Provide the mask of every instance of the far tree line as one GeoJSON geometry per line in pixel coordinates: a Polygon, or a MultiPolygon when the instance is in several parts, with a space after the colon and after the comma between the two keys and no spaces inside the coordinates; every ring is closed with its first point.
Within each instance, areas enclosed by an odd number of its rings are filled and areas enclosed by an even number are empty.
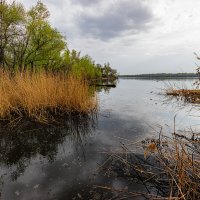
{"type": "Polygon", "coordinates": [[[190,78],[190,77],[192,78],[199,77],[199,74],[197,73],[156,73],[154,74],[146,74],[130,75],[119,75],[119,77],[126,77],[141,78],[190,78]]]}

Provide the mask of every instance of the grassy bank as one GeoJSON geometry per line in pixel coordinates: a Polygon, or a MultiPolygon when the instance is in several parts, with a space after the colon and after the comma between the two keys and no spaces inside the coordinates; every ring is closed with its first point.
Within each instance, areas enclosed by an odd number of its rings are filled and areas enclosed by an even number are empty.
{"type": "Polygon", "coordinates": [[[8,72],[1,72],[0,77],[0,118],[5,119],[12,120],[16,118],[21,118],[25,117],[32,118],[35,120],[46,122],[46,121],[53,120],[55,116],[62,116],[66,114],[73,113],[88,113],[95,110],[97,106],[97,101],[95,96],[90,92],[88,84],[84,81],[74,76],[69,75],[65,77],[61,75],[54,75],[50,73],[47,74],[43,72],[35,74],[27,73],[17,73],[11,77],[8,72]]]}

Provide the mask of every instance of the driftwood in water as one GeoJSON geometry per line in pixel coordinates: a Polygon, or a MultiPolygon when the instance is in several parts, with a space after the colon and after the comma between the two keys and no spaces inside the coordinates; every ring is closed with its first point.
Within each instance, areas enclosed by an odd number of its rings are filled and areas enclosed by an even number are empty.
{"type": "Polygon", "coordinates": [[[114,84],[94,84],[95,86],[106,87],[111,87],[115,88],[117,86],[114,84]]]}
{"type": "Polygon", "coordinates": [[[91,86],[106,87],[110,87],[115,88],[116,86],[116,81],[117,77],[111,77],[109,78],[94,79],[91,79],[89,83],[91,86]]]}

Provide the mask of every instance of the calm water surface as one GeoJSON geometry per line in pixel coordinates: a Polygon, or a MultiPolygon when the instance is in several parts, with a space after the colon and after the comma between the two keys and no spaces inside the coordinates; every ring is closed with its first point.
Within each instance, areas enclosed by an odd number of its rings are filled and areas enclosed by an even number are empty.
{"type": "MultiPolygon", "coordinates": [[[[104,185],[111,186],[115,188],[122,188],[126,186],[125,181],[114,178],[108,178],[98,174],[98,167],[105,161],[106,153],[117,151],[122,143],[127,143],[139,141],[150,136],[157,136],[156,130],[159,130],[161,125],[165,134],[170,134],[172,130],[174,121],[174,117],[176,114],[176,128],[183,130],[191,129],[198,130],[200,126],[199,118],[200,114],[197,106],[186,105],[163,95],[163,90],[167,85],[171,85],[175,83],[180,86],[184,84],[191,88],[193,81],[189,80],[184,81],[176,80],[164,81],[124,79],[120,79],[116,88],[112,88],[108,91],[103,90],[98,93],[100,108],[97,118],[91,119],[77,119],[67,122],[66,126],[60,127],[42,127],[22,128],[14,129],[9,132],[1,131],[0,138],[0,177],[1,199],[9,200],[16,199],[24,200],[39,199],[43,200],[48,199],[102,199],[102,195],[94,194],[92,189],[94,185],[104,185]]],[[[139,145],[132,145],[134,151],[142,152],[139,145]]],[[[141,186],[135,184],[134,189],[138,191],[142,190],[141,186]]]]}

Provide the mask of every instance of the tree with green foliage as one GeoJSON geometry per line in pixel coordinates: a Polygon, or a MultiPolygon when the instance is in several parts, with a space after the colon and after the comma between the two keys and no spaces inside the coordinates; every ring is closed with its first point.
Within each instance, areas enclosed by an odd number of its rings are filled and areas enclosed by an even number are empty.
{"type": "Polygon", "coordinates": [[[12,46],[11,44],[15,41],[16,37],[18,37],[21,33],[21,25],[24,21],[25,10],[24,9],[22,4],[13,2],[12,4],[7,4],[5,1],[1,1],[0,6],[0,66],[2,66],[4,67],[9,65],[10,50],[11,50],[12,46]]]}
{"type": "Polygon", "coordinates": [[[117,76],[117,71],[111,68],[109,61],[107,64],[106,62],[102,68],[101,66],[101,73],[103,78],[116,78],[117,76]]]}
{"type": "Polygon", "coordinates": [[[17,71],[24,71],[28,70],[32,72],[36,72],[42,70],[54,72],[61,71],[65,73],[72,73],[80,77],[87,79],[91,79],[105,77],[109,77],[114,74],[109,63],[105,64],[104,67],[95,63],[93,59],[88,55],[82,56],[79,51],[74,50],[70,51],[67,47],[67,43],[64,36],[60,32],[53,28],[49,22],[49,18],[50,14],[46,6],[39,0],[37,4],[27,11],[25,9],[23,5],[14,1],[10,4],[3,1],[0,4],[0,65],[3,69],[7,69],[12,72],[17,71]]]}
{"type": "Polygon", "coordinates": [[[49,13],[46,7],[42,2],[38,1],[37,5],[33,7],[27,12],[25,12],[23,6],[20,4],[12,3],[11,5],[3,3],[0,8],[3,12],[3,18],[1,18],[2,23],[1,30],[3,30],[3,35],[1,38],[1,44],[0,48],[2,53],[1,54],[1,66],[9,68],[23,70],[29,69],[32,71],[36,68],[43,67],[46,69],[50,69],[54,66],[55,68],[60,66],[62,62],[61,52],[66,48],[66,43],[63,36],[59,33],[56,29],[52,28],[48,21],[49,13]]]}
{"type": "Polygon", "coordinates": [[[25,55],[24,62],[25,67],[30,66],[32,71],[34,67],[41,66],[45,67],[46,70],[54,68],[59,68],[62,62],[61,52],[66,48],[66,43],[64,38],[56,29],[52,28],[48,21],[49,16],[49,12],[45,6],[44,4],[39,1],[36,6],[31,9],[28,13],[27,20],[27,39],[28,47],[27,51],[25,55]]]}

